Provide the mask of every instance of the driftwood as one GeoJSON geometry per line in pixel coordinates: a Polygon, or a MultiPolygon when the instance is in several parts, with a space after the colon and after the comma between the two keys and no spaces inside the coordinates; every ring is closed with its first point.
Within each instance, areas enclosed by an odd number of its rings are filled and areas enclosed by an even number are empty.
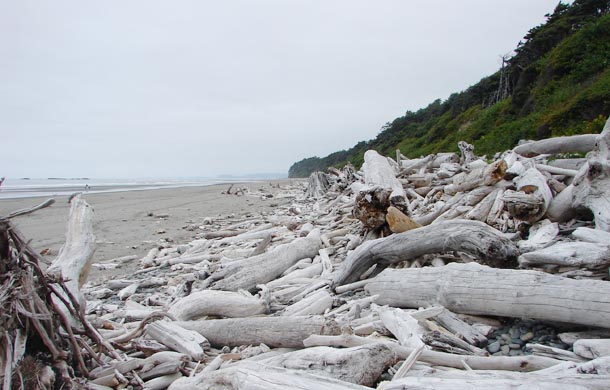
{"type": "Polygon", "coordinates": [[[305,317],[251,317],[245,318],[176,322],[183,328],[196,331],[202,335],[215,347],[248,345],[263,343],[271,347],[302,347],[303,340],[313,334],[337,334],[339,330],[335,322],[320,316],[309,316],[305,317]]]}
{"type": "Polygon", "coordinates": [[[364,153],[364,164],[362,169],[364,173],[365,184],[385,188],[390,190],[389,200],[394,204],[399,204],[404,202],[406,195],[401,183],[396,178],[396,173],[390,164],[387,158],[380,155],[377,152],[370,150],[364,153]]]}
{"type": "Polygon", "coordinates": [[[25,215],[30,214],[36,211],[50,206],[54,204],[56,199],[50,198],[40,204],[33,207],[28,208],[14,211],[9,214],[5,217],[0,217],[1,218],[9,219],[25,215]]]}
{"type": "Polygon", "coordinates": [[[306,372],[366,386],[372,386],[389,366],[396,362],[395,354],[390,348],[383,344],[372,344],[344,349],[321,347],[308,348],[262,360],[263,364],[282,368],[302,370],[306,372]]]}
{"type": "Polygon", "coordinates": [[[610,339],[580,339],[575,341],[573,345],[574,352],[580,356],[589,359],[595,359],[601,357],[606,357],[610,356],[610,339]]]}
{"type": "Polygon", "coordinates": [[[552,138],[529,142],[516,146],[513,151],[525,157],[531,157],[542,154],[551,154],[574,153],[580,152],[585,153],[591,151],[595,146],[597,134],[586,134],[584,135],[578,135],[552,138]]]}
{"type": "Polygon", "coordinates": [[[610,286],[606,281],[586,280],[573,280],[536,271],[528,271],[490,268],[476,263],[462,264],[453,263],[443,267],[415,269],[385,270],[366,285],[365,290],[371,294],[380,295],[376,302],[397,307],[409,308],[426,307],[440,304],[457,313],[514,317],[522,317],[593,326],[610,326],[610,286]]]}
{"type": "Polygon", "coordinates": [[[453,251],[458,251],[467,253],[484,263],[502,267],[514,266],[518,252],[515,245],[489,226],[477,221],[457,220],[441,223],[412,230],[362,244],[359,248],[347,257],[341,269],[334,275],[333,279],[336,285],[351,283],[358,280],[361,275],[374,264],[382,268],[397,262],[413,259],[426,254],[453,251]]]}
{"type": "Polygon", "coordinates": [[[247,259],[235,261],[230,263],[218,270],[211,276],[213,280],[219,280],[212,285],[214,289],[235,291],[239,289],[252,289],[258,284],[263,284],[277,278],[284,271],[301,259],[313,257],[319,250],[321,245],[320,234],[318,230],[314,230],[307,237],[296,239],[292,243],[281,245],[263,254],[247,259]]]}
{"type": "Polygon", "coordinates": [[[310,175],[308,180],[308,184],[306,192],[306,196],[317,198],[323,196],[327,192],[330,187],[330,183],[326,174],[322,172],[315,172],[310,175]]]}
{"type": "Polygon", "coordinates": [[[505,160],[499,160],[482,168],[473,169],[470,173],[461,173],[453,177],[453,183],[445,187],[444,191],[449,194],[454,194],[458,192],[468,191],[476,187],[482,186],[493,185],[502,179],[506,171],[507,167],[505,160]]]}
{"type": "Polygon", "coordinates": [[[603,267],[607,268],[610,264],[610,243],[604,244],[581,242],[562,242],[551,246],[521,255],[518,260],[521,267],[531,267],[536,265],[549,264],[553,265],[590,268],[598,268],[603,267]]]}
{"type": "Polygon", "coordinates": [[[178,320],[184,321],[191,320],[206,316],[233,317],[246,317],[260,314],[264,314],[268,312],[268,303],[260,299],[237,292],[221,291],[205,290],[193,293],[173,303],[168,311],[171,314],[178,320]]]}
{"type": "Polygon", "coordinates": [[[283,390],[287,389],[304,390],[370,390],[370,387],[362,386],[339,380],[310,374],[303,371],[274,367],[253,362],[240,364],[203,375],[177,381],[168,390],[213,390],[217,389],[236,390],[283,390]]]}

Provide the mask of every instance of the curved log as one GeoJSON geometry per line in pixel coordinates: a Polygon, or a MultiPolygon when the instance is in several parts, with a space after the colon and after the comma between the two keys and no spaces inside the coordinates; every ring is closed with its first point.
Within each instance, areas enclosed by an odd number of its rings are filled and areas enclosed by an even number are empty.
{"type": "Polygon", "coordinates": [[[333,280],[336,285],[340,285],[355,282],[368,269],[375,264],[381,269],[391,264],[416,258],[426,254],[453,251],[459,251],[467,253],[473,256],[481,262],[496,267],[512,267],[516,265],[517,256],[519,252],[516,246],[496,230],[482,222],[466,220],[453,220],[427,226],[364,243],[348,256],[343,265],[334,276],[333,280]]]}
{"type": "Polygon", "coordinates": [[[264,314],[268,312],[268,306],[263,300],[236,292],[208,290],[203,290],[191,294],[173,303],[168,311],[171,314],[178,320],[186,321],[196,319],[205,316],[234,317],[247,317],[260,314],[264,314]]]}
{"type": "Polygon", "coordinates": [[[536,271],[524,270],[496,269],[473,263],[464,264],[452,263],[442,267],[429,267],[418,269],[387,269],[368,283],[364,289],[371,295],[379,295],[376,303],[405,308],[415,308],[442,305],[454,312],[465,314],[531,318],[546,321],[554,321],[599,327],[610,327],[610,282],[595,280],[575,280],[536,271]]]}

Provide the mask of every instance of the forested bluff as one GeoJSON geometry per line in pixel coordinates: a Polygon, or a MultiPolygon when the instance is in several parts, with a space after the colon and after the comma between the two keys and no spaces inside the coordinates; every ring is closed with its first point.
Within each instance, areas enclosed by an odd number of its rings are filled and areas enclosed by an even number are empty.
{"type": "Polygon", "coordinates": [[[610,0],[576,0],[570,4],[559,2],[553,12],[547,15],[544,23],[531,29],[519,43],[512,56],[503,57],[503,64],[499,70],[463,91],[451,95],[444,101],[437,99],[426,107],[413,112],[408,110],[405,115],[385,124],[374,139],[360,142],[348,150],[337,151],[323,158],[310,157],[295,163],[289,168],[289,177],[305,177],[316,171],[332,166],[340,168],[348,163],[358,167],[362,164],[364,152],[372,148],[385,155],[394,155],[397,148],[409,158],[440,152],[457,151],[457,142],[463,140],[473,144],[478,154],[492,157],[497,152],[512,148],[522,139],[539,139],[555,136],[595,133],[600,132],[610,112],[610,0]]]}

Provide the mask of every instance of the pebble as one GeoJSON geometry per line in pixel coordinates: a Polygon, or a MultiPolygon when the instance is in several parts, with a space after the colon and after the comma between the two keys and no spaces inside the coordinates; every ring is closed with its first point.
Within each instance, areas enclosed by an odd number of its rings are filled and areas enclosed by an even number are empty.
{"type": "Polygon", "coordinates": [[[528,332],[526,333],[521,335],[520,338],[522,341],[526,342],[532,340],[534,337],[534,333],[532,332],[528,332]]]}
{"type": "Polygon", "coordinates": [[[501,349],[502,353],[506,355],[507,354],[510,352],[510,347],[507,345],[505,345],[501,347],[501,349]]]}
{"type": "Polygon", "coordinates": [[[511,349],[521,349],[521,345],[520,344],[512,343],[507,346],[511,349]]]}
{"type": "Polygon", "coordinates": [[[501,347],[500,343],[499,341],[495,341],[487,346],[487,349],[489,353],[493,354],[499,351],[501,347]]]}

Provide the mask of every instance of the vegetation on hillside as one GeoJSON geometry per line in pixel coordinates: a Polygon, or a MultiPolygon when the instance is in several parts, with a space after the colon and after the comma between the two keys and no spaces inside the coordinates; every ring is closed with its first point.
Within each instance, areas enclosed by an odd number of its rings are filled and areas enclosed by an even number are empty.
{"type": "Polygon", "coordinates": [[[461,92],[452,94],[446,101],[437,100],[415,112],[410,111],[383,126],[376,138],[360,142],[350,149],[333,153],[323,158],[311,157],[293,164],[289,171],[289,177],[304,177],[317,170],[324,170],[330,166],[341,167],[349,162],[358,167],[362,164],[364,152],[370,148],[392,157],[397,149],[410,158],[442,151],[457,151],[457,142],[463,140],[474,144],[477,153],[490,155],[511,148],[521,139],[537,139],[555,136],[600,132],[610,112],[610,0],[576,0],[571,4],[559,3],[552,14],[548,14],[545,23],[530,30],[517,47],[513,56],[504,59],[502,69],[461,92]]]}

